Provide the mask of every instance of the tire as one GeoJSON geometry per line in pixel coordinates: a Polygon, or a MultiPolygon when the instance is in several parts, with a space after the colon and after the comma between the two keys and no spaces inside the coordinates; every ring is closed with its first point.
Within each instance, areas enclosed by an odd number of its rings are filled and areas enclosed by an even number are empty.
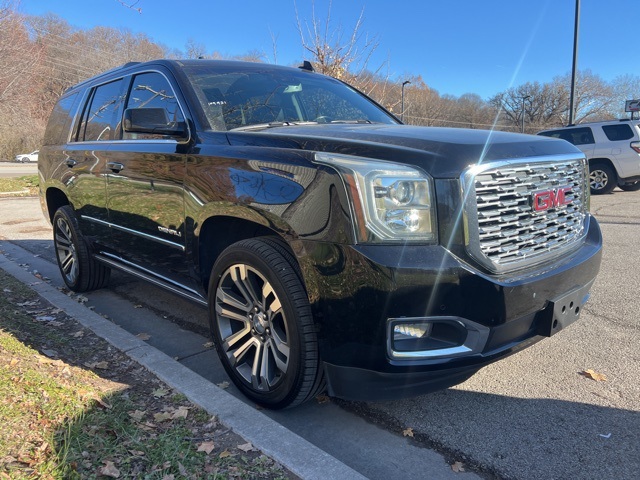
{"type": "Polygon", "coordinates": [[[615,188],[617,183],[616,180],[616,173],[612,167],[603,163],[598,163],[590,166],[590,176],[589,178],[591,194],[597,195],[600,194],[607,194],[612,192],[615,188]]]}
{"type": "Polygon", "coordinates": [[[633,182],[619,185],[619,186],[623,191],[627,191],[631,192],[640,190],[640,181],[635,181],[637,182],[633,182]]]}
{"type": "Polygon", "coordinates": [[[58,209],[53,217],[54,245],[59,268],[65,283],[69,289],[75,292],[84,292],[101,288],[107,285],[110,277],[110,269],[97,261],[91,256],[90,248],[86,239],[82,236],[74,210],[70,206],[66,205],[58,209]]]}
{"type": "Polygon", "coordinates": [[[317,336],[309,302],[293,256],[284,245],[274,238],[266,237],[239,241],[224,250],[214,264],[209,284],[209,315],[212,337],[223,366],[234,383],[248,398],[263,406],[274,409],[293,407],[318,395],[324,388],[324,377],[319,357],[317,336]]]}

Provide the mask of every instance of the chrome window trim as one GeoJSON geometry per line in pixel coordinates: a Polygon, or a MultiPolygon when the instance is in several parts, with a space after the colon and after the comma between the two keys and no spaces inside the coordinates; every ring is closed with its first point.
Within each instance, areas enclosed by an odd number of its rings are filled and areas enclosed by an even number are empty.
{"type": "Polygon", "coordinates": [[[465,247],[470,256],[490,272],[498,274],[508,273],[548,261],[576,250],[584,242],[589,226],[588,204],[589,200],[588,169],[588,164],[583,153],[578,152],[574,154],[550,155],[500,160],[474,165],[463,172],[460,177],[460,193],[462,201],[464,237],[465,247]],[[481,251],[479,223],[475,183],[475,178],[486,171],[499,168],[506,169],[510,167],[521,167],[528,164],[542,165],[547,164],[563,163],[564,162],[581,162],[583,169],[583,189],[584,193],[582,211],[584,216],[579,238],[572,242],[545,253],[536,254],[530,257],[505,265],[496,264],[481,251]]]}
{"type": "Polygon", "coordinates": [[[158,69],[153,68],[130,72],[123,75],[110,78],[98,83],[90,83],[79,88],[84,90],[71,128],[69,132],[68,144],[102,144],[116,142],[123,142],[146,143],[152,142],[183,143],[188,143],[192,137],[191,130],[188,119],[189,117],[185,114],[185,110],[178,96],[173,84],[166,74],[158,69]],[[123,109],[123,114],[127,107],[132,86],[135,76],[146,73],[158,73],[164,77],[172,91],[185,121],[187,129],[187,137],[181,141],[172,139],[157,139],[151,140],[139,139],[117,139],[105,141],[73,141],[72,136],[73,132],[77,136],[79,133],[78,115],[84,115],[85,109],[93,91],[101,86],[117,81],[121,81],[128,78],[128,85],[125,93],[126,97],[126,102],[123,109]]]}
{"type": "Polygon", "coordinates": [[[84,215],[81,215],[81,219],[84,220],[102,225],[111,228],[128,233],[159,243],[182,251],[186,251],[186,246],[152,235],[125,227],[116,224],[92,217],[84,215]]]}

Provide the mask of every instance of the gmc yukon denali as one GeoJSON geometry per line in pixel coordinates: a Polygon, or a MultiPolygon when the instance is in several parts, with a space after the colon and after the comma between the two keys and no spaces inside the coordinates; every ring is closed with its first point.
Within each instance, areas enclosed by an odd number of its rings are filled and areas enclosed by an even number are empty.
{"type": "Polygon", "coordinates": [[[53,227],[55,249],[62,277],[71,291],[82,292],[107,286],[111,269],[124,271],[207,307],[216,350],[229,376],[247,397],[270,408],[294,406],[322,392],[346,399],[379,400],[426,393],[463,382],[482,367],[552,335],[578,319],[599,269],[602,243],[599,226],[589,212],[589,173],[584,154],[568,142],[546,137],[473,130],[405,126],[383,108],[345,83],[313,72],[308,63],[301,68],[210,60],[162,61],[126,64],[68,89],[51,113],[39,161],[42,208],[53,227]]]}

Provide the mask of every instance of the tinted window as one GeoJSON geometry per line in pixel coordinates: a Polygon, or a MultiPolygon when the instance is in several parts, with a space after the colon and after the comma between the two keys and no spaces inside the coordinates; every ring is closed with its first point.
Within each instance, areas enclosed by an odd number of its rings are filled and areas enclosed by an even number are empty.
{"type": "Polygon", "coordinates": [[[539,135],[563,139],[575,145],[591,144],[595,143],[592,131],[590,127],[584,127],[580,128],[575,128],[540,132],[539,135]]]}
{"type": "Polygon", "coordinates": [[[78,140],[83,141],[107,141],[113,138],[114,123],[117,118],[121,117],[123,102],[122,86],[123,80],[121,79],[116,81],[96,87],[93,92],[88,108],[86,108],[84,113],[78,136],[78,140]]]}
{"type": "Polygon", "coordinates": [[[302,71],[266,67],[219,67],[188,65],[184,69],[191,81],[212,129],[217,130],[229,130],[248,127],[255,125],[266,127],[270,124],[287,124],[311,122],[319,123],[364,122],[394,124],[395,120],[385,111],[347,85],[334,79],[317,74],[302,71]]]}
{"type": "Polygon", "coordinates": [[[45,133],[44,140],[44,145],[61,145],[67,143],[71,121],[71,118],[75,112],[74,105],[78,97],[77,92],[65,97],[61,98],[55,106],[50,116],[45,133]]]}
{"type": "MultiPolygon", "coordinates": [[[[172,88],[166,77],[159,73],[155,72],[149,72],[134,76],[126,108],[128,109],[147,108],[164,108],[168,114],[168,119],[172,122],[180,122],[184,121],[184,117],[172,88]]],[[[163,135],[153,134],[146,134],[123,132],[123,139],[162,139],[167,137],[163,135]]]]}
{"type": "Polygon", "coordinates": [[[619,124],[617,125],[608,125],[602,127],[605,134],[610,141],[627,140],[633,138],[634,134],[629,124],[619,124]]]}

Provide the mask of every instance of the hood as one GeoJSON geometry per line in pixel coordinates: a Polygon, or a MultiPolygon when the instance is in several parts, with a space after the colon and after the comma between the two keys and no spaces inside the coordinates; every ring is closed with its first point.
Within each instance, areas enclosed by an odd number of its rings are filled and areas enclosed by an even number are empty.
{"type": "Polygon", "coordinates": [[[497,160],[567,154],[582,154],[577,148],[565,141],[546,137],[493,131],[450,128],[420,127],[401,125],[356,124],[319,124],[315,125],[270,127],[259,131],[227,132],[229,144],[239,146],[255,146],[338,153],[411,164],[422,168],[436,178],[456,178],[470,165],[497,160]]]}

